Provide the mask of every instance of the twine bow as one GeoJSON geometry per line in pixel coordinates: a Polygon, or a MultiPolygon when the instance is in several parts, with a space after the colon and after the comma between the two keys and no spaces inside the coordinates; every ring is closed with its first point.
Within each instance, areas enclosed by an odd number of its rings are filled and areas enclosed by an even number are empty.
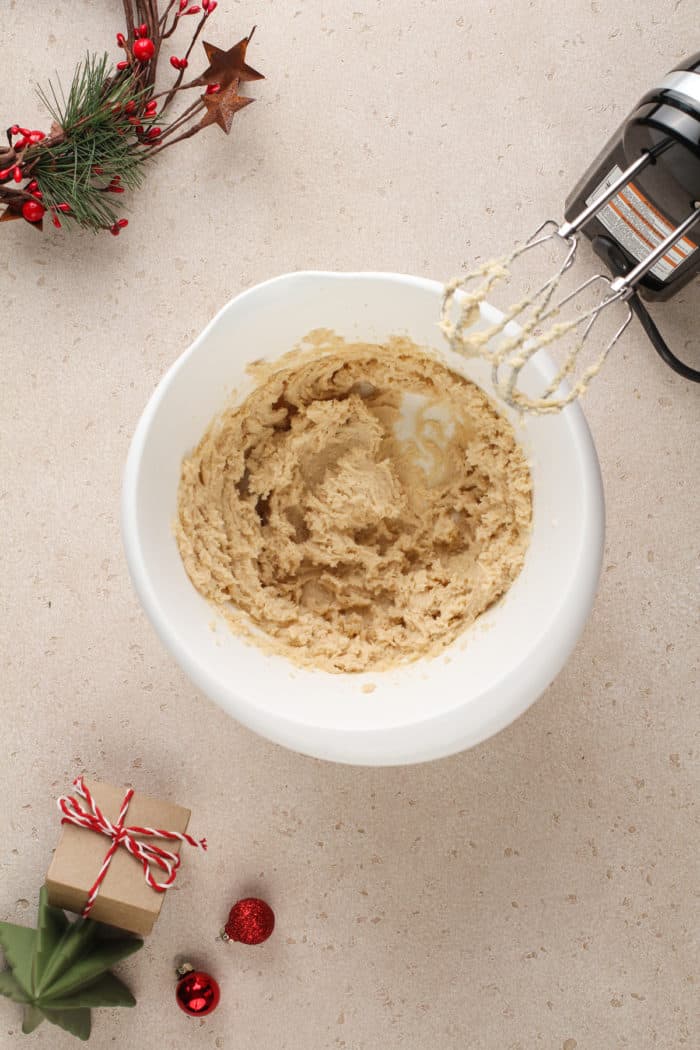
{"type": "Polygon", "coordinates": [[[137,836],[175,840],[206,850],[207,844],[206,839],[197,840],[185,833],[139,826],[124,826],[124,821],[134,792],[131,788],[127,790],[116,822],[108,821],[94,799],[82,776],[78,776],[72,783],[78,795],[85,801],[85,808],[75,796],[61,796],[56,804],[63,815],[62,824],[69,823],[105,835],[111,842],[99,872],[89,892],[82,916],[87,917],[92,909],[114,854],[121,846],[142,863],[146,883],[157,892],[164,892],[174,883],[181,861],[180,854],[165,849],[154,843],[141,841],[137,836]],[[165,874],[160,881],[156,878],[157,868],[165,874]]]}

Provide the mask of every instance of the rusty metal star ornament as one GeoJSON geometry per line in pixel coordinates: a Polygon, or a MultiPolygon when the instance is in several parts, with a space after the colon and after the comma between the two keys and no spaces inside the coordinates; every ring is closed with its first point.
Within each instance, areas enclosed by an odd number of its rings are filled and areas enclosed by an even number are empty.
{"type": "Polygon", "coordinates": [[[242,96],[238,94],[239,81],[237,79],[215,94],[201,96],[207,111],[202,117],[199,127],[203,128],[215,123],[223,129],[225,133],[229,134],[235,114],[244,107],[255,101],[253,98],[242,96]]]}
{"type": "Polygon", "coordinates": [[[7,222],[17,220],[22,218],[21,208],[13,203],[10,203],[0,216],[0,222],[7,222]]]}
{"type": "Polygon", "coordinates": [[[249,35],[241,40],[226,52],[214,45],[204,41],[203,45],[210,65],[195,82],[208,85],[219,84],[224,88],[235,80],[241,82],[246,82],[265,79],[263,75],[248,65],[245,60],[248,46],[255,32],[255,25],[249,35]]]}

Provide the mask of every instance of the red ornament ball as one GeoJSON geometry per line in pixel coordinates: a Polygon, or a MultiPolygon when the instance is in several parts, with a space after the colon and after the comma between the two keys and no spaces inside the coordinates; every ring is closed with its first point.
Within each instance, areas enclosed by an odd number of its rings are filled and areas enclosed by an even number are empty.
{"type": "Polygon", "coordinates": [[[133,53],[135,58],[139,61],[144,63],[150,60],[155,55],[155,46],[153,42],[150,38],[146,37],[135,40],[133,47],[133,53]]]}
{"type": "Polygon", "coordinates": [[[43,218],[46,209],[38,201],[32,200],[27,200],[22,206],[22,214],[25,220],[31,223],[37,223],[43,218]]]}
{"type": "Polygon", "coordinates": [[[245,898],[237,902],[231,909],[228,920],[224,929],[224,939],[240,942],[249,945],[257,945],[267,940],[273,932],[275,921],[274,913],[266,902],[257,898],[245,898]]]}
{"type": "Polygon", "coordinates": [[[207,973],[202,971],[192,971],[182,978],[177,985],[176,994],[177,1003],[184,1012],[190,1016],[202,1017],[212,1013],[220,1002],[220,989],[216,980],[207,973]]]}

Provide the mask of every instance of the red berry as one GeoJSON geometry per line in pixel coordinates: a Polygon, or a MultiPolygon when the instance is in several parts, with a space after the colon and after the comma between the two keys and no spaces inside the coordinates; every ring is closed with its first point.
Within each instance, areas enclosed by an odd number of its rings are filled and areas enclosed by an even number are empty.
{"type": "Polygon", "coordinates": [[[180,0],[179,5],[179,12],[182,12],[186,8],[189,1],[190,0],[180,0]]]}
{"type": "Polygon", "coordinates": [[[22,214],[25,220],[31,223],[37,223],[43,218],[46,209],[38,201],[30,200],[23,203],[22,208],[22,214]]]}
{"type": "Polygon", "coordinates": [[[122,33],[117,33],[116,38],[117,43],[119,47],[124,47],[126,42],[125,37],[122,33]]]}
{"type": "Polygon", "coordinates": [[[70,204],[63,202],[56,206],[59,211],[66,213],[70,211],[70,204]]]}
{"type": "Polygon", "coordinates": [[[185,12],[186,15],[194,15],[200,13],[201,9],[200,5],[191,5],[185,12]]]}
{"type": "Polygon", "coordinates": [[[19,125],[15,124],[11,126],[10,130],[10,134],[13,135],[17,135],[19,131],[19,125]]]}
{"type": "Polygon", "coordinates": [[[61,223],[58,218],[54,213],[52,220],[53,225],[57,228],[61,228],[61,223]]]}
{"type": "Polygon", "coordinates": [[[13,169],[13,178],[16,183],[20,183],[23,179],[21,168],[16,164],[13,169]]]}
{"type": "Polygon", "coordinates": [[[117,224],[120,229],[126,228],[128,225],[128,221],[126,218],[122,218],[118,220],[117,219],[117,224]]]}
{"type": "Polygon", "coordinates": [[[31,133],[30,129],[25,128],[23,127],[19,127],[19,132],[24,136],[29,136],[31,133]]]}
{"type": "Polygon", "coordinates": [[[47,136],[41,131],[37,130],[32,132],[29,137],[31,144],[36,144],[43,140],[47,136]]]}
{"type": "Polygon", "coordinates": [[[120,232],[120,229],[117,223],[114,223],[109,229],[113,236],[118,236],[120,232]]]}
{"type": "Polygon", "coordinates": [[[146,37],[136,40],[133,47],[133,51],[135,58],[139,61],[144,63],[152,59],[155,53],[155,46],[152,40],[146,37]]]}
{"type": "Polygon", "coordinates": [[[220,84],[212,84],[206,87],[205,94],[210,95],[218,93],[221,89],[220,84]]]}
{"type": "Polygon", "coordinates": [[[207,15],[212,15],[218,5],[217,0],[210,0],[209,5],[207,9],[207,15]]]}
{"type": "Polygon", "coordinates": [[[32,193],[38,189],[38,183],[36,179],[32,179],[27,186],[27,190],[32,193]]]}
{"type": "Polygon", "coordinates": [[[127,61],[121,61],[116,64],[116,66],[117,70],[121,71],[129,67],[129,62],[127,61]]]}
{"type": "Polygon", "coordinates": [[[157,111],[157,102],[154,100],[150,100],[147,104],[145,108],[145,114],[149,116],[154,115],[157,111]]]}
{"type": "Polygon", "coordinates": [[[139,27],[139,35],[142,37],[148,37],[148,26],[146,23],[142,23],[139,27]]]}

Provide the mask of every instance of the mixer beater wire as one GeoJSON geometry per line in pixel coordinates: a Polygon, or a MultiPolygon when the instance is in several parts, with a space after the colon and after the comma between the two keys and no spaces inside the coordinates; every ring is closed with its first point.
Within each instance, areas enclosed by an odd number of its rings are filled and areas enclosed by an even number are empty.
{"type": "Polygon", "coordinates": [[[525,243],[517,246],[507,255],[483,264],[446,285],[442,304],[441,327],[453,350],[467,357],[478,357],[490,363],[496,394],[518,411],[539,414],[558,412],[583,394],[634,317],[630,302],[641,279],[700,221],[700,202],[695,201],[688,216],[626,274],[614,277],[600,272],[582,281],[573,290],[555,302],[555,293],[576,259],[580,230],[664,150],[664,143],[655,150],[642,153],[607,189],[590,203],[570,222],[545,221],[525,243]],[[511,278],[513,265],[519,259],[545,246],[563,248],[563,258],[554,271],[536,290],[507,307],[498,321],[484,328],[474,329],[481,317],[481,305],[496,287],[511,278]],[[527,394],[519,383],[524,368],[535,355],[548,346],[561,348],[567,335],[572,338],[562,362],[542,393],[537,396],[527,394]],[[602,349],[576,380],[572,379],[592,333],[599,330],[598,319],[614,304],[624,305],[622,320],[603,342],[602,349]],[[584,305],[591,290],[598,282],[603,285],[600,300],[591,307],[584,305]]]}

